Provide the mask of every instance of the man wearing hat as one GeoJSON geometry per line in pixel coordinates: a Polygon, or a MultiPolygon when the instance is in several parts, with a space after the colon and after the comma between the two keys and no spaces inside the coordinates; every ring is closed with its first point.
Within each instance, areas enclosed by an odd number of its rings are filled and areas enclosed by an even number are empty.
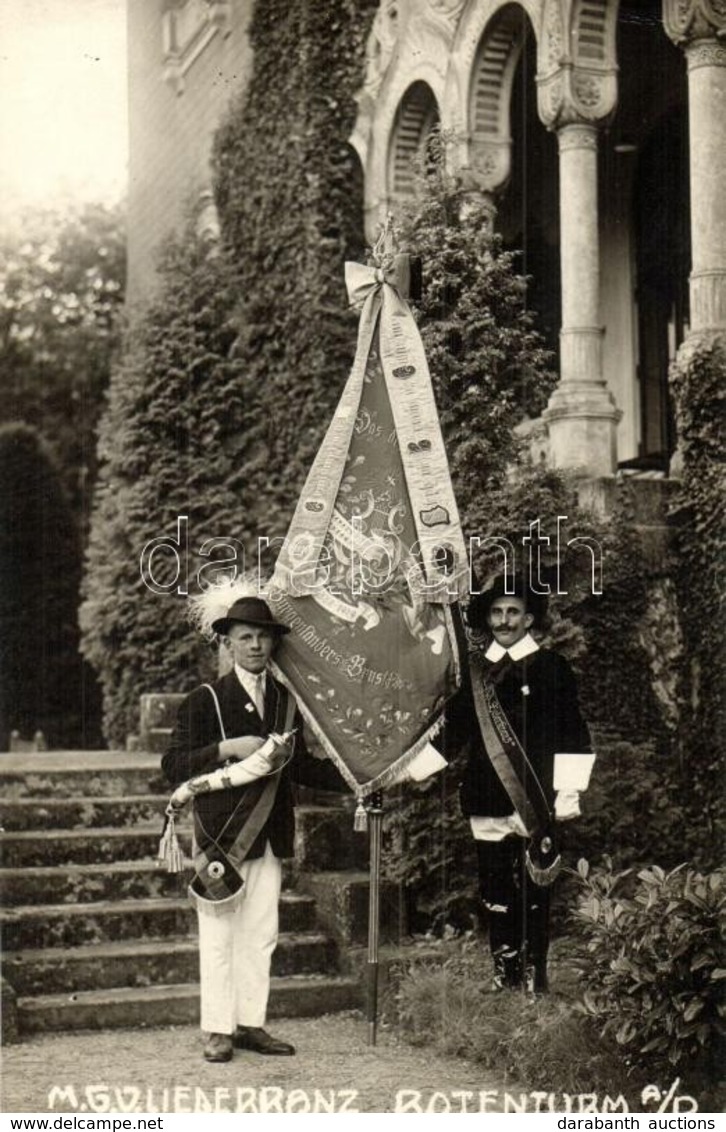
{"type": "Polygon", "coordinates": [[[206,1033],[204,1056],[207,1061],[230,1061],[234,1047],[269,1055],[293,1055],[294,1047],[269,1035],[264,1028],[270,984],[270,965],[278,934],[278,905],[281,888],[281,860],[293,855],[294,823],[292,781],[338,792],[347,788],[332,762],[309,755],[302,740],[302,721],[292,694],[268,671],[268,661],[287,626],[275,621],[267,604],[257,596],[239,597],[211,626],[230,650],[234,669],[212,684],[198,686],[181,704],[170,746],[162,761],[162,769],[172,786],[255,755],[269,736],[274,736],[276,761],[267,773],[248,784],[200,794],[194,798],[195,861],[196,875],[189,891],[197,906],[199,926],[201,1026],[206,1033]]]}
{"type": "Polygon", "coordinates": [[[474,595],[467,613],[470,640],[468,677],[447,713],[445,745],[453,752],[468,743],[468,755],[460,791],[462,811],[469,820],[476,844],[481,895],[489,920],[489,941],[495,968],[494,989],[521,987],[536,993],[547,990],[550,886],[560,868],[554,822],[579,815],[579,793],[586,787],[593,761],[588,728],[580,712],[575,676],[562,655],[540,647],[530,631],[543,628],[547,601],[516,576],[500,576],[485,593],[474,595]]]}

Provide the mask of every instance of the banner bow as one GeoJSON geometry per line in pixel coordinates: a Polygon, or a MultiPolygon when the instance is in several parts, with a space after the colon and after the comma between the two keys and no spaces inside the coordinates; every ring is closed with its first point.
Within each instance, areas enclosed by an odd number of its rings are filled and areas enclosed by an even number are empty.
{"type": "Polygon", "coordinates": [[[408,300],[410,293],[411,270],[410,263],[410,255],[400,254],[393,257],[386,267],[374,267],[352,262],[345,262],[345,281],[350,305],[356,308],[362,306],[369,295],[380,289],[384,283],[394,288],[403,300],[408,300]]]}

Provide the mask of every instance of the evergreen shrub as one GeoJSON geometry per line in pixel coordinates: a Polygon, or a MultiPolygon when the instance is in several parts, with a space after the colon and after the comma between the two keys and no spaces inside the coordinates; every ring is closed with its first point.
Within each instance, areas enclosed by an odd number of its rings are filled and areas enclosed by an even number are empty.
{"type": "Polygon", "coordinates": [[[168,242],[160,263],[160,284],[157,296],[129,333],[123,362],[113,376],[108,407],[100,428],[99,449],[101,468],[95,499],[80,615],[84,653],[97,670],[104,694],[104,731],[110,745],[124,746],[127,736],[138,730],[140,694],[185,691],[214,670],[210,650],[185,626],[183,596],[199,569],[215,561],[215,553],[205,558],[196,554],[204,538],[241,538],[240,484],[243,480],[245,399],[242,370],[233,349],[237,333],[229,315],[235,300],[225,260],[211,255],[190,224],[180,239],[168,242]],[[180,577],[175,581],[172,555],[156,554],[152,577],[169,592],[156,592],[141,578],[141,551],[152,538],[177,535],[178,516],[187,516],[190,547],[180,547],[180,577]]]}
{"type": "Polygon", "coordinates": [[[20,423],[0,426],[0,610],[0,750],[7,750],[12,729],[28,740],[40,729],[50,747],[96,746],[99,736],[87,730],[87,718],[93,715],[95,692],[91,675],[80,657],[76,614],[81,564],[81,541],[60,474],[48,448],[34,428],[20,423]]]}
{"type": "Polygon", "coordinates": [[[628,1063],[649,1064],[654,1071],[705,1074],[710,1081],[716,1080],[723,1064],[726,1009],[723,996],[723,981],[726,977],[726,871],[701,874],[685,864],[667,873],[655,864],[636,873],[614,870],[611,861],[592,871],[584,859],[577,865],[583,888],[575,915],[582,941],[579,959],[585,1011],[596,1021],[603,1036],[615,1039],[625,1052],[628,1063]]]}

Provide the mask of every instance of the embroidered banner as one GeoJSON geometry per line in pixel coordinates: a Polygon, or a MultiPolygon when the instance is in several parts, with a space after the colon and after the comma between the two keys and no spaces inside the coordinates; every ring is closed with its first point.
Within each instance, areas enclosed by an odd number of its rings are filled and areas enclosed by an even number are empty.
{"type": "Polygon", "coordinates": [[[327,434],[309,474],[278,561],[268,599],[275,615],[292,628],[275,655],[275,673],[294,690],[303,714],[358,796],[388,783],[437,730],[444,704],[459,686],[458,659],[449,605],[469,587],[466,553],[422,342],[404,295],[400,257],[391,274],[347,264],[347,279],[354,293],[366,292],[354,365],[327,434]]]}

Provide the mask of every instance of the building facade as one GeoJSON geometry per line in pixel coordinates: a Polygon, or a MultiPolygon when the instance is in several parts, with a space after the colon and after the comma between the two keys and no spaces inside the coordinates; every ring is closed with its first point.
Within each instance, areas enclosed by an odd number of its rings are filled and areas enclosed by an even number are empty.
{"type": "MultiPolygon", "coordinates": [[[[553,464],[601,478],[623,467],[665,473],[674,454],[675,438],[668,389],[668,365],[689,333],[726,331],[726,0],[381,0],[368,40],[357,121],[350,141],[362,163],[366,233],[371,240],[380,222],[410,192],[413,161],[436,123],[445,131],[452,165],[461,173],[471,194],[483,201],[506,245],[523,250],[523,271],[531,277],[530,302],[558,359],[560,379],[540,422],[533,426],[533,445],[553,464]]],[[[129,0],[130,100],[130,290],[132,303],[152,288],[154,247],[164,231],[179,221],[186,200],[197,200],[201,228],[215,235],[208,162],[212,135],[231,94],[244,88],[252,60],[246,32],[253,0],[129,0]]]]}

